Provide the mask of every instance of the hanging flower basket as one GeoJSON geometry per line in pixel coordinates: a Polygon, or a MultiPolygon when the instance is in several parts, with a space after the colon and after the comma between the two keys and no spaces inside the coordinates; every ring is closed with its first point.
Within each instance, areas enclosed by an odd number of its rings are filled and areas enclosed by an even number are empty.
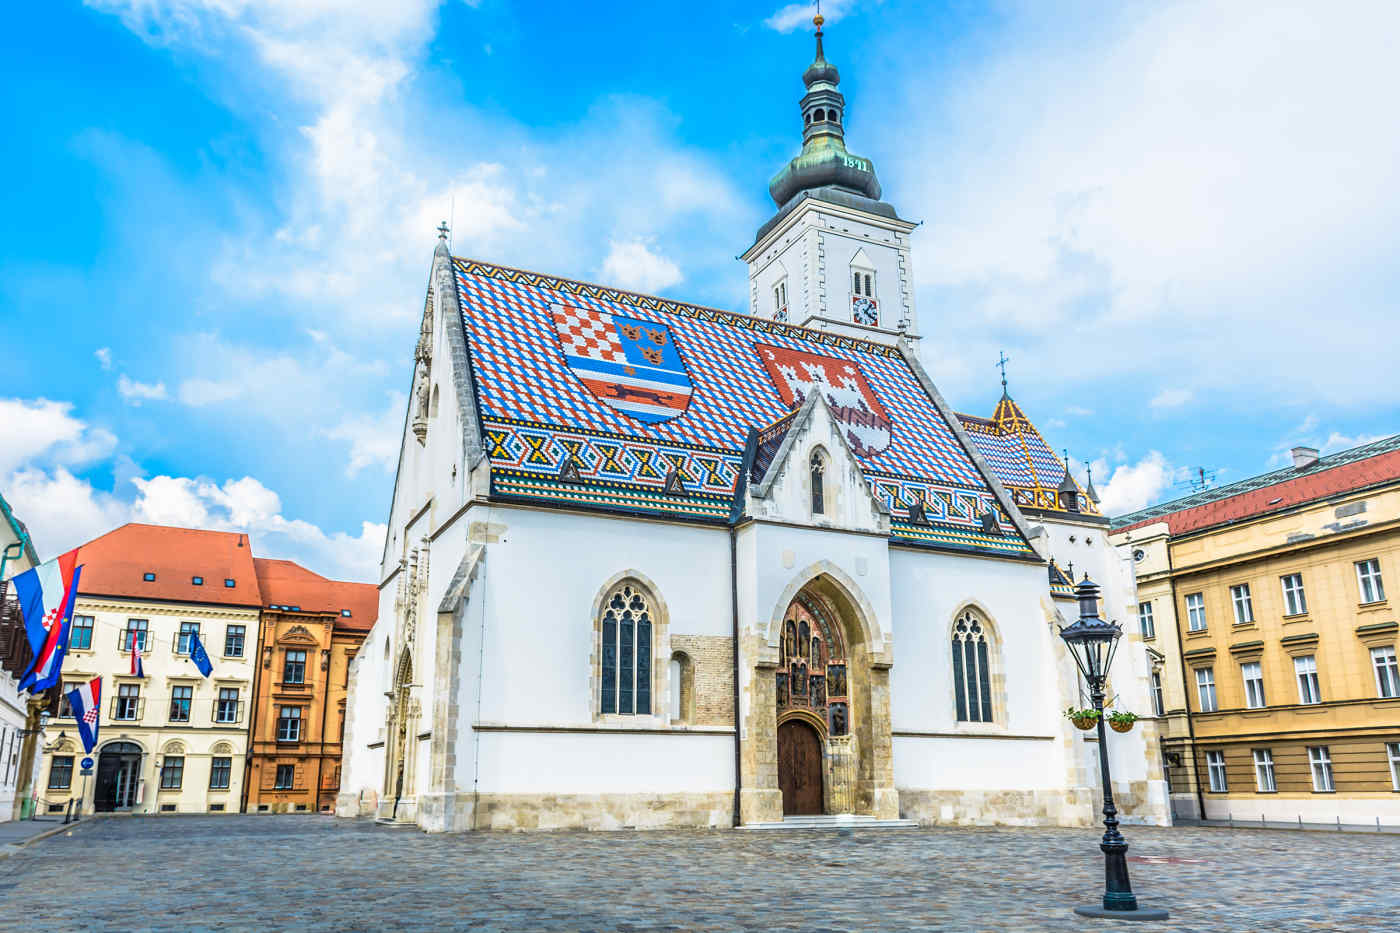
{"type": "Polygon", "coordinates": [[[1095,709],[1076,709],[1070,706],[1065,713],[1066,717],[1080,730],[1088,731],[1094,729],[1098,723],[1099,715],[1095,709]]]}
{"type": "Polygon", "coordinates": [[[1138,718],[1135,714],[1128,712],[1113,712],[1108,717],[1108,723],[1113,730],[1120,733],[1126,733],[1132,730],[1138,718]]]}

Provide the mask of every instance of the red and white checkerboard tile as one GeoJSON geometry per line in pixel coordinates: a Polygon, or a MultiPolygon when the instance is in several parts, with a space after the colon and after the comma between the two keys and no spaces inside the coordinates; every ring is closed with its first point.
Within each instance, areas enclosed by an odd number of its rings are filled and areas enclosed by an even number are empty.
{"type": "Polygon", "coordinates": [[[601,312],[558,304],[553,306],[553,315],[560,341],[567,355],[581,356],[600,361],[624,364],[628,361],[615,329],[601,312]]]}

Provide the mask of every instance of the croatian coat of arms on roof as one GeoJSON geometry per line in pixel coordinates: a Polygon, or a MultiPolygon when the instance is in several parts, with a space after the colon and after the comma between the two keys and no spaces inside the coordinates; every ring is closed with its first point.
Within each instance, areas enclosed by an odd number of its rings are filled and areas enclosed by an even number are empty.
{"type": "Polygon", "coordinates": [[[693,389],[684,361],[666,324],[565,304],[553,304],[552,311],[557,338],[569,369],[597,399],[620,413],[646,423],[660,423],[674,419],[687,410],[693,389]]]}
{"type": "Polygon", "coordinates": [[[834,416],[844,426],[847,440],[858,457],[871,457],[886,449],[891,441],[892,422],[858,365],[854,362],[798,350],[757,343],[756,348],[783,401],[791,407],[800,406],[810,392],[819,391],[824,395],[834,416]]]}

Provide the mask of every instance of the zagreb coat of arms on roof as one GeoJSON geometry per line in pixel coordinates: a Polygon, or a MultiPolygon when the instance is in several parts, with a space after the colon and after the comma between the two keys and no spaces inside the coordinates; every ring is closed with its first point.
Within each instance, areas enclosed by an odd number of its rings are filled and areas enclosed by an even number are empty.
{"type": "Polygon", "coordinates": [[[891,441],[892,422],[857,364],[853,362],[798,350],[757,343],[756,348],[783,401],[791,407],[800,406],[810,392],[819,391],[824,395],[836,419],[844,426],[846,439],[857,456],[870,458],[886,449],[891,441]]]}
{"type": "Polygon", "coordinates": [[[690,378],[671,332],[666,325],[613,313],[563,304],[553,304],[552,311],[556,332],[568,368],[597,399],[622,414],[649,424],[672,420],[687,411],[693,390],[690,378]]]}

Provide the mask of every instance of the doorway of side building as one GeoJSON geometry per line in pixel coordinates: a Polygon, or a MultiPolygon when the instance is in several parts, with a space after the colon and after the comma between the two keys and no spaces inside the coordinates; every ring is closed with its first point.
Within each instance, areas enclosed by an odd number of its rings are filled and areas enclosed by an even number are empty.
{"type": "Polygon", "coordinates": [[[101,750],[98,764],[94,797],[95,811],[107,812],[132,808],[136,803],[142,753],[139,746],[128,742],[114,742],[101,750]]]}
{"type": "Polygon", "coordinates": [[[794,717],[779,724],[777,735],[779,785],[782,795],[783,815],[823,814],[823,762],[821,737],[812,724],[794,717]]]}

